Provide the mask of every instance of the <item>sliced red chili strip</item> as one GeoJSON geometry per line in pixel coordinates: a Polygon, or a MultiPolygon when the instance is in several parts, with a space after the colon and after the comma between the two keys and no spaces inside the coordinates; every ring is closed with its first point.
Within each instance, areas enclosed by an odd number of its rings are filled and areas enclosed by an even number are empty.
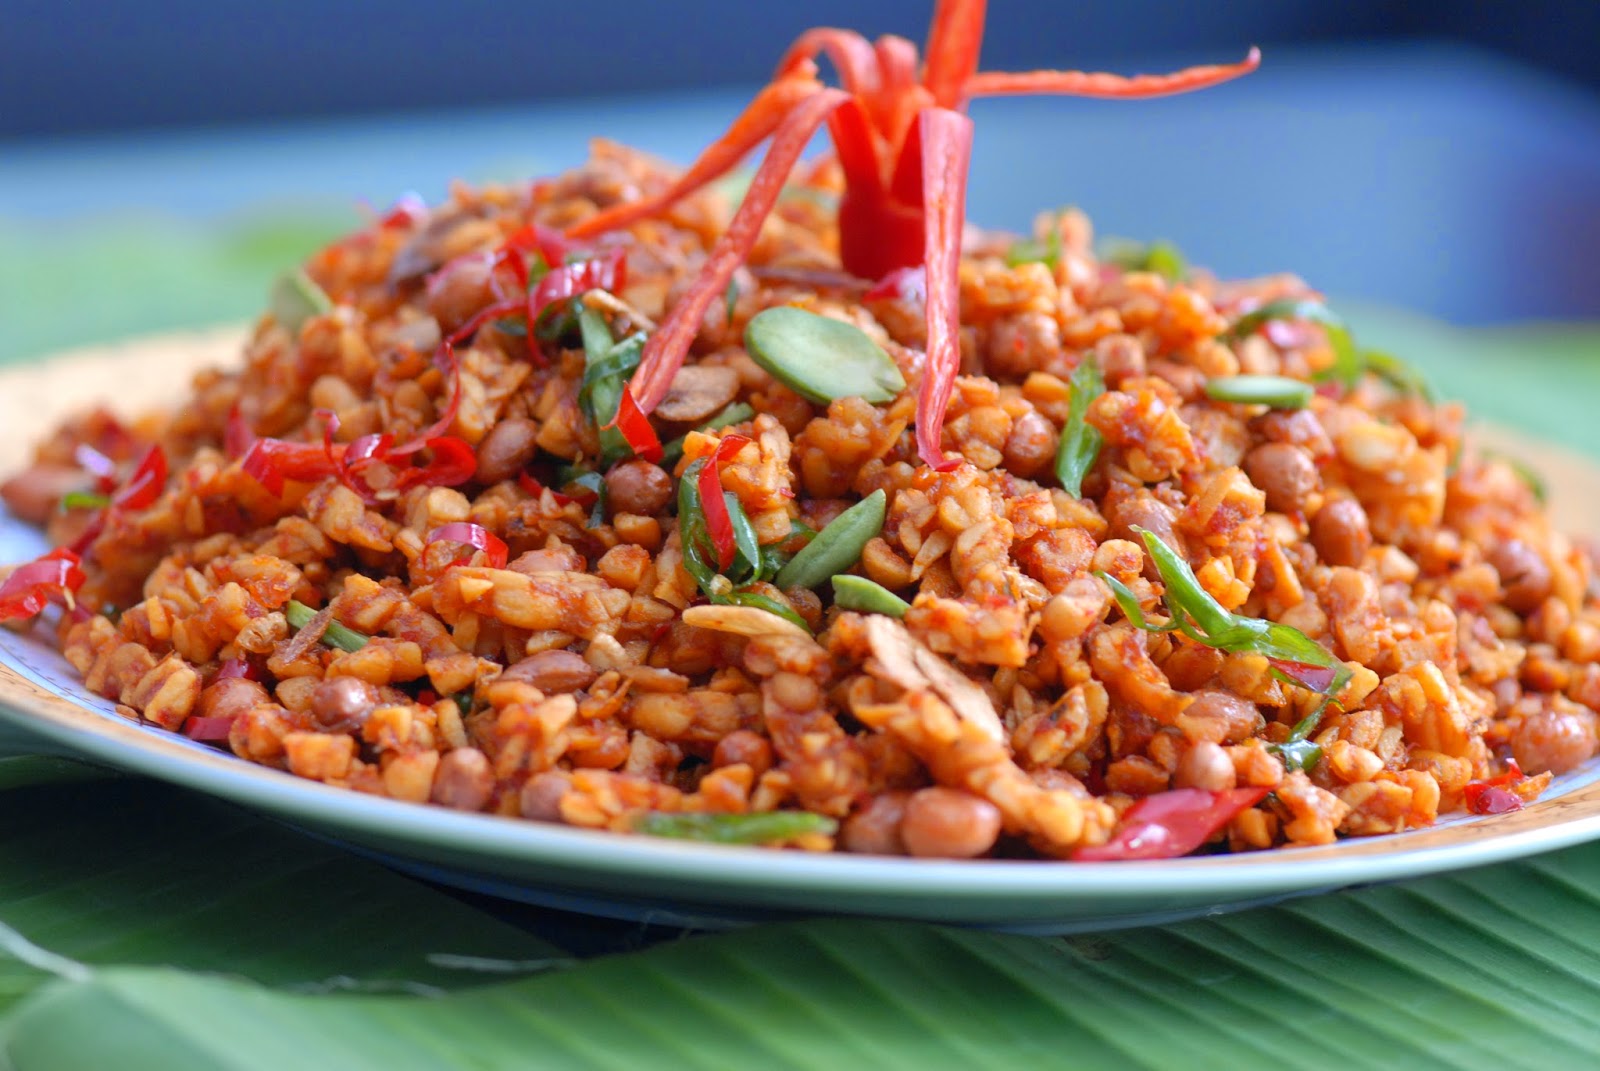
{"type": "Polygon", "coordinates": [[[237,402],[230,410],[224,429],[223,445],[225,455],[230,459],[238,459],[244,456],[257,439],[256,435],[248,420],[244,416],[237,402]]]}
{"type": "Polygon", "coordinates": [[[70,602],[72,596],[85,581],[79,554],[69,548],[58,548],[37,559],[19,566],[0,584],[0,620],[13,620],[36,616],[57,596],[70,602]]]}
{"type": "Polygon", "coordinates": [[[128,479],[112,496],[111,504],[112,508],[141,509],[146,508],[157,500],[165,486],[168,474],[168,462],[163,448],[158,444],[150,447],[128,479]]]}
{"type": "Polygon", "coordinates": [[[1244,788],[1212,793],[1197,789],[1180,789],[1154,794],[1139,801],[1126,813],[1115,835],[1104,845],[1080,848],[1071,857],[1076,861],[1111,861],[1168,859],[1187,855],[1207,842],[1236,816],[1261,801],[1268,793],[1268,788],[1244,788]]]}
{"type": "Polygon", "coordinates": [[[948,405],[960,367],[959,317],[960,311],[959,268],[965,212],[965,193],[973,130],[970,118],[942,107],[923,110],[918,121],[921,145],[921,181],[924,212],[927,301],[925,305],[926,355],[917,408],[917,450],[923,462],[943,472],[959,466],[961,458],[945,459],[940,441],[948,405]]]}
{"type": "Polygon", "coordinates": [[[647,416],[640,407],[630,386],[622,392],[615,424],[636,456],[651,462],[659,462],[664,455],[663,447],[647,416]]]}
{"type": "MultiPolygon", "coordinates": [[[[529,474],[524,472],[518,475],[518,483],[527,493],[536,498],[540,497],[546,489],[542,483],[529,474]]],[[[564,505],[578,500],[572,497],[557,491],[550,489],[550,493],[555,502],[559,505],[564,505]]]]}
{"type": "Polygon", "coordinates": [[[715,453],[706,458],[699,474],[697,486],[706,523],[706,530],[717,556],[720,569],[727,570],[735,560],[737,545],[731,517],[724,498],[720,474],[720,463],[731,459],[752,440],[743,435],[734,434],[723,437],[715,453]]]}
{"type": "MultiPolygon", "coordinates": [[[[465,544],[483,552],[490,568],[501,569],[507,564],[509,551],[506,543],[493,533],[478,524],[467,522],[453,522],[435,528],[426,534],[425,540],[427,544],[443,541],[465,544]]],[[[456,559],[457,563],[470,560],[469,556],[456,559]]]]}

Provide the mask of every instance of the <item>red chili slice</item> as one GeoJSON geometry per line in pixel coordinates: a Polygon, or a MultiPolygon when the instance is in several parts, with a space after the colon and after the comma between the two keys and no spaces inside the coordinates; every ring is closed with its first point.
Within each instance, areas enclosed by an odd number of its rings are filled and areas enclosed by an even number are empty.
{"type": "Polygon", "coordinates": [[[663,446],[630,388],[623,391],[615,421],[616,426],[635,454],[642,459],[658,463],[664,455],[663,446]]]}
{"type": "Polygon", "coordinates": [[[1080,848],[1071,857],[1076,861],[1111,861],[1168,859],[1188,855],[1209,840],[1237,815],[1258,803],[1268,794],[1268,788],[1243,788],[1211,793],[1197,789],[1180,789],[1154,794],[1139,801],[1125,814],[1116,834],[1104,845],[1080,848]]]}
{"type": "Polygon", "coordinates": [[[250,662],[242,659],[228,659],[221,663],[215,679],[218,680],[234,678],[257,680],[258,676],[256,669],[250,662]]]}
{"type": "Polygon", "coordinates": [[[190,738],[201,742],[218,743],[228,741],[232,726],[237,719],[237,715],[221,717],[190,717],[184,722],[183,733],[190,738]]]}
{"type": "Polygon", "coordinates": [[[1325,694],[1338,677],[1338,666],[1325,667],[1297,661],[1269,658],[1268,662],[1272,667],[1302,686],[1314,692],[1325,694]]]}
{"type": "Polygon", "coordinates": [[[715,452],[706,459],[699,474],[697,486],[706,523],[706,528],[716,553],[720,570],[727,570],[734,563],[737,544],[730,514],[724,497],[720,476],[720,464],[732,458],[752,440],[742,435],[732,434],[724,437],[715,452]]]}
{"type": "MultiPolygon", "coordinates": [[[[426,534],[425,541],[429,545],[443,540],[468,545],[484,553],[490,568],[503,569],[508,560],[508,547],[499,537],[478,524],[467,522],[454,522],[437,527],[426,534]]],[[[470,559],[470,555],[456,560],[457,564],[470,559]]]]}
{"type": "Polygon", "coordinates": [[[86,580],[79,554],[68,548],[58,548],[37,559],[19,566],[0,584],[0,620],[14,620],[38,615],[56,596],[69,600],[86,580]]]}
{"type": "Polygon", "coordinates": [[[1525,801],[1510,788],[1526,779],[1515,759],[1508,759],[1504,772],[1496,777],[1468,783],[1463,790],[1467,810],[1475,814],[1497,814],[1522,809],[1525,801]]]}

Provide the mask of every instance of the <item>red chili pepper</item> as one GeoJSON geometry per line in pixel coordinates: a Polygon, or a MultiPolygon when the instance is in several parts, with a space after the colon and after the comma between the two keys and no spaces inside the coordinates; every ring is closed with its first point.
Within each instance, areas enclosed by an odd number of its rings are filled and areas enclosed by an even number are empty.
{"type": "Polygon", "coordinates": [[[79,554],[69,548],[58,548],[37,559],[19,566],[0,584],[0,620],[14,620],[38,615],[56,596],[71,601],[71,597],[86,581],[79,554]]]}
{"type": "Polygon", "coordinates": [[[237,715],[221,717],[190,717],[184,722],[183,733],[190,738],[201,742],[212,743],[226,742],[229,738],[232,726],[237,719],[237,715]]]}
{"type": "Polygon", "coordinates": [[[617,414],[613,422],[635,454],[646,461],[658,462],[664,457],[664,450],[644,411],[639,407],[631,385],[622,392],[617,414]]]}
{"type": "Polygon", "coordinates": [[[1296,661],[1268,658],[1269,665],[1302,686],[1314,692],[1325,694],[1338,677],[1339,670],[1337,666],[1321,666],[1296,661]]]}
{"type": "Polygon", "coordinates": [[[1076,861],[1154,860],[1183,857],[1203,845],[1239,814],[1260,802],[1270,791],[1266,788],[1242,788],[1216,792],[1195,789],[1180,789],[1154,794],[1139,801],[1125,814],[1116,834],[1104,845],[1080,848],[1071,857],[1076,861]]]}
{"type": "Polygon", "coordinates": [[[1518,810],[1524,806],[1524,800],[1510,788],[1526,779],[1514,758],[1506,761],[1506,771],[1493,778],[1469,782],[1463,792],[1467,809],[1473,814],[1495,814],[1518,810]]]}
{"type": "Polygon", "coordinates": [[[420,690],[417,696],[417,703],[426,707],[431,707],[439,701],[438,693],[431,689],[425,688],[420,690]]]}
{"type": "Polygon", "coordinates": [[[379,222],[380,228],[390,229],[412,226],[426,219],[428,215],[428,209],[425,201],[417,193],[409,192],[401,196],[379,222]]]}
{"type": "Polygon", "coordinates": [[[215,680],[242,678],[252,680],[258,680],[259,676],[255,667],[245,659],[229,659],[221,662],[215,680]]]}
{"type": "Polygon", "coordinates": [[[168,474],[167,458],[161,446],[157,444],[150,447],[128,479],[112,496],[110,508],[143,509],[155,502],[164,488],[168,474]]]}
{"type": "MultiPolygon", "coordinates": [[[[480,525],[468,522],[454,522],[437,527],[426,534],[425,542],[430,545],[436,542],[447,541],[468,545],[484,553],[489,567],[495,569],[504,568],[508,560],[508,548],[504,541],[480,525]]],[[[470,560],[469,556],[456,559],[456,564],[470,560]]]]}
{"type": "Polygon", "coordinates": [[[918,417],[919,453],[926,463],[947,468],[938,441],[953,378],[957,277],[970,132],[961,113],[973,96],[1049,93],[1120,99],[1153,97],[1203,88],[1249,73],[1260,64],[1255,48],[1238,64],[1192,68],[1169,75],[1124,78],[1108,74],[1050,70],[1019,73],[979,73],[977,68],[985,14],[984,0],[942,0],[936,5],[921,75],[915,45],[889,35],[872,44],[850,31],[819,27],[800,36],[781,60],[773,80],[676,182],[659,194],[611,207],[570,227],[568,237],[591,237],[658,214],[725,173],[770,136],[772,145],[735,217],[693,283],[650,340],[629,391],[639,413],[647,416],[659,403],[695,337],[710,303],[725,292],[734,270],[750,251],[785,179],[818,126],[826,118],[845,185],[838,212],[841,265],[857,277],[880,278],[895,269],[927,264],[930,276],[927,309],[929,353],[918,417]],[[827,88],[817,79],[816,57],[825,52],[839,73],[843,91],[827,88]]]}
{"type": "MultiPolygon", "coordinates": [[[[518,474],[518,483],[527,493],[536,498],[540,497],[546,489],[544,485],[526,472],[518,474]]],[[[565,505],[578,500],[572,497],[551,489],[550,493],[555,502],[559,505],[565,505]]]]}
{"type": "Polygon", "coordinates": [[[743,435],[729,434],[722,439],[716,451],[706,459],[698,477],[697,486],[706,523],[706,529],[716,553],[720,570],[727,570],[735,560],[737,544],[730,514],[724,497],[720,474],[720,464],[732,458],[752,440],[743,435]]]}
{"type": "Polygon", "coordinates": [[[239,405],[236,403],[230,410],[224,429],[223,444],[225,456],[231,459],[239,459],[249,452],[250,448],[256,441],[257,437],[249,422],[244,416],[239,405]]]}

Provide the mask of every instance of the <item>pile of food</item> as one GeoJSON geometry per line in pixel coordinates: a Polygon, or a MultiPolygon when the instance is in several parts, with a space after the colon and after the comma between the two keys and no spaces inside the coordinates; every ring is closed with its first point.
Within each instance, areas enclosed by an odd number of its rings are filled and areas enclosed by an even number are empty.
{"type": "Polygon", "coordinates": [[[13,513],[46,526],[60,548],[0,584],[0,614],[24,621],[59,603],[58,646],[91,688],[128,715],[298,776],[400,800],[613,831],[884,854],[1129,859],[1310,844],[1426,826],[1445,812],[1514,810],[1597,751],[1600,621],[1588,552],[1554,530],[1515,468],[1462,449],[1462,416],[1395,358],[1366,350],[1296,277],[1221,283],[1158,244],[1097,256],[1087,218],[1074,210],[1041,215],[1030,239],[963,231],[968,95],[1044,88],[1133,96],[1210,85],[1255,64],[1123,82],[1096,75],[974,75],[982,4],[941,4],[921,81],[914,51],[826,30],[803,38],[752,110],[686,174],[607,143],[579,171],[526,185],[458,190],[434,209],[408,203],[320,252],[281,285],[236,369],[205,372],[172,411],[127,425],[102,410],[66,422],[2,492],[13,513]],[[769,134],[774,143],[738,208],[710,183],[769,134]],[[831,121],[837,156],[790,180],[800,149],[821,122],[831,121]],[[821,50],[840,68],[844,90],[823,88],[810,58],[821,50]]]}

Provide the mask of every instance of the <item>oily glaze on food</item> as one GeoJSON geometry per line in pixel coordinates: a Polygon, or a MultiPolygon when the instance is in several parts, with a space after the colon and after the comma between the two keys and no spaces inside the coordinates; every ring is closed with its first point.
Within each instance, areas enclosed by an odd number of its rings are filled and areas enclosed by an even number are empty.
{"type": "MultiPolygon", "coordinates": [[[[759,174],[735,221],[723,198],[630,151],[603,142],[579,171],[525,186],[459,190],[434,210],[408,204],[320,252],[281,287],[236,370],[204,373],[170,414],[125,425],[103,412],[70,420],[4,488],[6,503],[68,547],[0,583],[0,614],[22,619],[60,601],[59,646],[92,688],[135,716],[307,778],[409,801],[615,831],[891,854],[1119,859],[1317,843],[1426,825],[1444,811],[1515,809],[1597,750],[1600,626],[1589,556],[1551,526],[1514,468],[1462,450],[1460,408],[1436,404],[1403,364],[1363,349],[1297,278],[1221,283],[1156,247],[1101,260],[1080,212],[1043,214],[1030,241],[970,233],[958,257],[933,243],[962,213],[921,186],[926,270],[852,276],[849,160],[783,189],[784,159],[759,174]]],[[[947,33],[974,4],[945,4],[935,25],[947,33]]]]}

